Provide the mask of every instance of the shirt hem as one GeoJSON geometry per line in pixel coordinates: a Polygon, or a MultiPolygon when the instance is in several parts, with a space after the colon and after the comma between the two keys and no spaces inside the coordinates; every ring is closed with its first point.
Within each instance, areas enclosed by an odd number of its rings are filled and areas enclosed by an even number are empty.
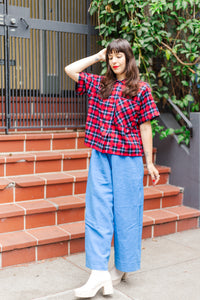
{"type": "Polygon", "coordinates": [[[113,155],[128,156],[132,156],[143,157],[144,155],[144,153],[138,153],[140,154],[132,153],[121,153],[117,151],[118,152],[111,151],[113,150],[109,150],[101,149],[99,148],[94,145],[89,144],[91,143],[85,142],[85,145],[102,153],[113,154],[113,155]]]}

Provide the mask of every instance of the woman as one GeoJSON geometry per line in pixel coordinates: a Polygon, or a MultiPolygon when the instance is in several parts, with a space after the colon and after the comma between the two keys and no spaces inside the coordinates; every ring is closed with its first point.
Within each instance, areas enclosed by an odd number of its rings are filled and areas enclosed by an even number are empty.
{"type": "Polygon", "coordinates": [[[75,295],[82,298],[93,297],[99,289],[103,288],[103,295],[109,295],[113,293],[113,285],[118,283],[127,276],[127,272],[137,271],[140,267],[143,212],[143,164],[142,157],[145,152],[147,168],[155,185],[159,179],[159,174],[152,161],[152,133],[150,120],[159,115],[158,110],[153,100],[148,84],[139,80],[139,73],[130,44],[125,39],[118,39],[111,42],[107,48],[91,56],[75,62],[65,67],[66,74],[77,82],[76,90],[80,94],[87,93],[89,99],[88,106],[88,113],[85,134],[85,142],[92,150],[86,193],[85,238],[86,266],[92,270],[89,279],[85,285],[75,290],[75,295]],[[83,70],[97,62],[106,60],[107,66],[107,72],[105,76],[100,76],[82,72],[83,70]],[[113,233],[114,235],[115,265],[109,274],[108,270],[108,263],[113,233]]]}

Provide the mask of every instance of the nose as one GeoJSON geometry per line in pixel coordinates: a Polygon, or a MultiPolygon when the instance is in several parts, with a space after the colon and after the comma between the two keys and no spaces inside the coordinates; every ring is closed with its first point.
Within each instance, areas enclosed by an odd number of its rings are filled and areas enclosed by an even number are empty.
{"type": "Polygon", "coordinates": [[[113,64],[115,64],[117,60],[116,57],[112,57],[114,58],[112,60],[113,64]]]}

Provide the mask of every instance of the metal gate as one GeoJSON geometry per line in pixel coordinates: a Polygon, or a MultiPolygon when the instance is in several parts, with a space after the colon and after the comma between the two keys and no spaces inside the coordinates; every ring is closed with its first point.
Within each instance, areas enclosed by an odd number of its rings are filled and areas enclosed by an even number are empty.
{"type": "MultiPolygon", "coordinates": [[[[87,101],[86,97],[77,97],[74,92],[75,86],[73,81],[64,74],[64,67],[71,62],[91,54],[97,51],[97,36],[94,29],[95,21],[90,18],[88,11],[90,0],[0,0],[0,117],[0,130],[13,131],[28,129],[43,129],[76,128],[84,127],[87,110],[87,101]]],[[[94,68],[92,71],[97,72],[94,68]]]]}

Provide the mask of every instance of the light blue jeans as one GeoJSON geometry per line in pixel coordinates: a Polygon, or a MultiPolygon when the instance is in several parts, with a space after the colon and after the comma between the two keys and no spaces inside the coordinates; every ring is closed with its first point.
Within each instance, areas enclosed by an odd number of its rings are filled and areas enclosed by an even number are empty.
{"type": "Polygon", "coordinates": [[[121,156],[110,154],[105,154],[93,149],[90,163],[87,186],[86,197],[85,235],[86,265],[89,268],[95,270],[108,270],[108,263],[110,255],[111,243],[114,232],[115,267],[124,272],[131,272],[139,269],[141,261],[141,245],[143,217],[143,201],[144,197],[143,190],[143,177],[144,173],[142,157],[137,157],[121,156]]]}

